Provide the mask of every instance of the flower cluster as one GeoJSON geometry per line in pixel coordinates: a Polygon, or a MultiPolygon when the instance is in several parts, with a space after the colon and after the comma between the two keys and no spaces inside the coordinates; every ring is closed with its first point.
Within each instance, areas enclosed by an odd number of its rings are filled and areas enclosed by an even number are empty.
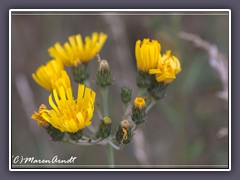
{"type": "Polygon", "coordinates": [[[160,51],[161,49],[161,45],[155,40],[150,41],[149,39],[145,39],[141,42],[139,39],[136,43],[135,49],[135,53],[137,62],[137,67],[140,72],[143,72],[149,74],[155,74],[157,82],[171,83],[176,77],[177,74],[181,71],[181,67],[178,58],[172,55],[171,56],[171,51],[167,51],[164,55],[161,55],[160,51]]]}
{"type": "Polygon", "coordinates": [[[179,61],[177,57],[171,55],[171,51],[169,49],[165,54],[161,55],[161,46],[159,42],[155,40],[150,41],[149,39],[143,39],[143,41],[137,40],[135,47],[135,54],[137,63],[138,73],[136,83],[137,81],[137,86],[141,89],[147,90],[152,97],[157,100],[161,99],[164,95],[167,87],[170,83],[172,83],[175,78],[176,80],[176,76],[181,70],[181,66],[179,61]]]}
{"type": "Polygon", "coordinates": [[[64,47],[59,44],[61,43],[56,43],[53,47],[49,48],[49,53],[54,59],[49,61],[44,65],[40,66],[32,76],[36,83],[51,92],[49,96],[49,102],[51,109],[48,109],[43,103],[40,107],[39,110],[32,115],[32,119],[37,120],[39,125],[45,127],[53,139],[59,140],[64,136],[61,134],[66,132],[71,135],[80,131],[91,124],[91,120],[93,116],[95,97],[96,93],[82,84],[78,84],[78,94],[75,100],[72,94],[72,89],[70,79],[64,66],[76,66],[82,63],[86,63],[92,59],[101,49],[107,38],[107,35],[103,33],[98,33],[94,32],[91,37],[87,36],[85,38],[85,43],[84,43],[80,34],[69,37],[69,42],[64,43],[64,47]]]}
{"type": "Polygon", "coordinates": [[[167,51],[165,54],[161,54],[161,45],[157,40],[143,39],[143,41],[137,40],[135,48],[136,62],[138,71],[137,80],[136,80],[139,91],[138,95],[132,100],[133,95],[131,89],[127,87],[122,87],[120,96],[122,101],[124,113],[120,120],[117,130],[112,131],[112,120],[117,119],[109,117],[108,106],[108,96],[109,88],[113,83],[113,79],[111,69],[107,60],[101,59],[99,53],[103,46],[107,38],[107,34],[94,32],[91,36],[85,36],[85,42],[80,34],[69,37],[67,42],[62,45],[58,42],[48,49],[50,55],[53,59],[49,61],[44,65],[40,66],[32,76],[35,82],[50,92],[48,100],[50,108],[43,104],[33,113],[32,118],[37,121],[38,125],[45,128],[54,141],[60,141],[75,144],[109,144],[117,149],[121,149],[123,145],[130,143],[134,134],[135,129],[146,121],[147,114],[151,107],[160,99],[164,96],[167,86],[175,79],[177,74],[181,71],[181,66],[177,57],[171,55],[171,51],[167,51]],[[88,62],[96,56],[99,64],[95,74],[95,82],[99,92],[102,96],[102,103],[95,103],[96,93],[90,87],[89,81],[88,62]],[[93,127],[92,133],[89,138],[83,131],[87,126],[91,125],[95,109],[97,109],[99,117],[98,127],[93,127]],[[73,89],[71,85],[71,81],[65,68],[70,66],[74,81],[78,84],[77,97],[73,96],[73,89]]]}

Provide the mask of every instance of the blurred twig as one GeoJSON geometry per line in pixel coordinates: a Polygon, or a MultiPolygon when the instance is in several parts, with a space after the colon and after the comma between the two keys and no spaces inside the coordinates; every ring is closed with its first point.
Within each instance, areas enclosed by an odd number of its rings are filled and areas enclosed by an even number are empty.
{"type": "MultiPolygon", "coordinates": [[[[228,59],[220,52],[219,51],[216,45],[212,44],[207,41],[202,39],[200,36],[193,34],[185,32],[180,32],[179,36],[183,39],[191,42],[196,46],[208,52],[209,56],[209,62],[212,68],[216,70],[222,83],[223,89],[223,90],[217,93],[217,96],[222,99],[228,102],[228,59]]],[[[228,128],[224,127],[220,129],[217,134],[217,137],[220,138],[224,137],[228,135],[228,128]]]]}
{"type": "Polygon", "coordinates": [[[51,148],[50,147],[49,142],[44,142],[44,145],[45,149],[43,148],[40,139],[43,136],[39,136],[39,135],[41,132],[39,127],[36,126],[38,126],[37,123],[31,123],[30,118],[33,113],[37,108],[34,102],[34,98],[33,93],[28,81],[27,77],[23,74],[17,74],[15,78],[15,82],[18,94],[19,94],[22,103],[22,107],[25,112],[26,116],[28,117],[27,119],[27,123],[31,132],[32,133],[38,147],[38,150],[40,154],[40,156],[44,157],[46,154],[50,154],[54,155],[51,148]]]}
{"type": "Polygon", "coordinates": [[[216,45],[212,44],[205,40],[200,37],[200,36],[193,34],[185,32],[180,32],[179,36],[183,39],[191,42],[196,46],[208,52],[209,56],[209,62],[212,68],[214,68],[218,73],[220,79],[222,83],[223,89],[222,91],[217,93],[217,96],[222,99],[226,101],[228,101],[228,59],[220,52],[219,51],[216,45]]]}
{"type": "Polygon", "coordinates": [[[222,138],[228,135],[228,128],[224,127],[222,128],[218,131],[217,136],[218,138],[222,138]]]}
{"type": "MultiPolygon", "coordinates": [[[[27,117],[31,117],[32,113],[33,115],[34,110],[38,109],[35,104],[34,102],[33,93],[28,82],[27,77],[23,74],[18,74],[17,76],[16,74],[15,82],[17,90],[17,91],[21,99],[22,105],[23,105],[22,107],[24,110],[27,117]]],[[[37,126],[36,123],[31,123],[31,121],[27,118],[30,131],[37,137],[40,130],[37,126]]]]}
{"type": "Polygon", "coordinates": [[[111,38],[116,42],[115,54],[115,58],[118,59],[114,62],[119,62],[117,66],[121,73],[120,75],[121,77],[117,77],[122,80],[120,81],[116,81],[116,84],[121,87],[125,86],[129,86],[130,87],[133,85],[128,82],[134,82],[136,77],[132,76],[124,77],[123,76],[127,74],[132,74],[132,69],[130,65],[129,67],[129,63],[132,59],[130,49],[131,49],[129,43],[130,45],[127,35],[127,29],[125,23],[120,16],[114,15],[115,16],[109,15],[102,15],[102,16],[104,20],[109,26],[112,36],[111,38]]]}
{"type": "Polygon", "coordinates": [[[147,147],[145,141],[145,137],[143,131],[140,129],[136,129],[135,132],[136,133],[133,139],[134,141],[133,140],[134,147],[133,145],[134,150],[134,154],[136,158],[139,162],[139,163],[143,165],[150,164],[148,155],[147,151],[147,147]]]}

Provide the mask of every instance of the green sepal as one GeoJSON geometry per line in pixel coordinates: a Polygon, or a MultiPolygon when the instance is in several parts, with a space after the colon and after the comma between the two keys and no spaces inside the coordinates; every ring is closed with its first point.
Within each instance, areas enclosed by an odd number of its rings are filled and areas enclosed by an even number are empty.
{"type": "Polygon", "coordinates": [[[151,76],[153,76],[149,74],[144,72],[138,71],[138,73],[136,79],[137,86],[140,88],[148,88],[151,84],[151,76]]]}
{"type": "Polygon", "coordinates": [[[113,81],[111,73],[110,68],[102,68],[97,70],[96,79],[96,83],[99,87],[103,88],[107,87],[111,85],[113,81]]]}
{"type": "Polygon", "coordinates": [[[86,63],[82,63],[76,66],[72,66],[71,68],[74,80],[74,82],[78,83],[83,84],[86,79],[87,81],[87,79],[89,76],[87,69],[87,65],[89,64],[86,63]]]}
{"type": "Polygon", "coordinates": [[[107,123],[107,124],[103,122],[105,121],[101,120],[101,122],[99,126],[98,131],[96,135],[97,138],[105,138],[109,137],[109,136],[111,133],[111,123],[107,123]]]}
{"type": "Polygon", "coordinates": [[[133,106],[132,111],[132,115],[131,115],[133,122],[137,125],[138,125],[144,122],[145,121],[146,113],[146,107],[140,108],[142,109],[133,106]]]}
{"type": "Polygon", "coordinates": [[[151,85],[148,89],[149,94],[156,100],[162,99],[165,95],[166,90],[167,86],[169,85],[163,82],[158,82],[154,79],[152,79],[152,81],[151,85]]]}
{"type": "Polygon", "coordinates": [[[52,140],[55,141],[59,141],[64,137],[65,133],[60,131],[61,130],[59,130],[55,128],[54,128],[50,123],[48,127],[46,127],[46,129],[48,134],[50,135],[52,140]]]}
{"type": "Polygon", "coordinates": [[[69,133],[71,132],[68,133],[70,138],[71,139],[75,141],[77,141],[81,139],[83,135],[83,130],[80,130],[74,133],[69,133]]]}

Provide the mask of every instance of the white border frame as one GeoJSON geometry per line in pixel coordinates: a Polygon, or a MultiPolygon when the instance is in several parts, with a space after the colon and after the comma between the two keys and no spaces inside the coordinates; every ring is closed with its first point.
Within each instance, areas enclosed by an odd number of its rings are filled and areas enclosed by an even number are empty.
{"type": "MultiPolygon", "coordinates": [[[[10,9],[9,12],[9,171],[231,171],[231,10],[229,9],[10,9]],[[25,168],[27,169],[21,168],[23,169],[12,168],[11,139],[11,96],[11,58],[11,24],[12,12],[35,12],[33,11],[42,12],[98,12],[112,12],[107,15],[122,15],[114,12],[172,12],[195,12],[193,11],[202,12],[214,12],[212,11],[221,12],[228,12],[229,20],[229,67],[228,71],[229,79],[228,77],[229,83],[229,97],[228,101],[229,105],[229,122],[228,126],[229,130],[229,146],[228,153],[229,151],[228,164],[229,169],[212,169],[208,168],[204,169],[177,169],[179,168],[173,169],[145,169],[141,168],[137,169],[114,169],[116,168],[110,169],[106,168],[102,169],[101,168],[97,169],[80,169],[82,168],[76,169],[53,169],[37,168],[31,169],[25,168]],[[113,12],[116,14],[111,14],[113,12]]],[[[48,14],[33,14],[28,15],[50,15],[48,14]]],[[[175,13],[181,15],[190,15],[192,14],[187,14],[175,13]]],[[[210,14],[213,15],[224,15],[222,14],[210,14]]],[[[198,14],[200,15],[210,15],[208,14],[198,14]]],[[[84,14],[79,13],[78,15],[82,15],[84,14]]],[[[160,16],[160,13],[156,14],[160,16]]],[[[78,14],[70,14],[72,15],[76,15],[78,14]]],[[[198,165],[199,168],[202,165],[198,165]]],[[[57,16],[58,14],[53,13],[57,16]]],[[[175,165],[173,166],[179,166],[175,165]]],[[[133,15],[135,14],[130,14],[133,15]]],[[[165,14],[168,15],[170,14],[165,14]]]]}

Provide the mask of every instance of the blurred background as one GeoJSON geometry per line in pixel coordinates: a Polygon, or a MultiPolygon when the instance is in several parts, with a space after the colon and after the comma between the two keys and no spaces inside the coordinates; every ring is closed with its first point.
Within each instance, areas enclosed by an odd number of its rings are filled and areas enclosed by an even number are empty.
{"type": "MultiPolygon", "coordinates": [[[[99,14],[82,15],[74,13],[66,15],[54,15],[18,12],[13,12],[11,24],[11,60],[12,114],[11,125],[12,155],[20,155],[37,159],[50,159],[56,155],[62,159],[67,159],[73,156],[77,156],[76,164],[87,166],[92,165],[107,165],[107,154],[104,146],[78,146],[53,142],[43,128],[39,127],[35,121],[31,119],[31,115],[43,103],[48,105],[49,92],[35,83],[31,76],[39,66],[51,59],[47,51],[50,46],[57,42],[64,43],[69,36],[80,33],[84,36],[89,35],[94,31],[108,33],[108,38],[100,53],[101,59],[107,59],[111,67],[114,78],[114,83],[110,88],[110,94],[109,103],[111,108],[110,115],[113,121],[114,130],[116,130],[123,112],[120,96],[120,89],[125,86],[132,89],[134,98],[137,94],[137,87],[135,81],[137,71],[135,59],[135,44],[138,39],[149,38],[158,40],[161,44],[163,53],[169,49],[180,60],[182,67],[181,73],[177,75],[177,79],[169,86],[165,98],[152,108],[148,115],[147,120],[136,132],[133,143],[127,145],[120,151],[115,151],[115,159],[116,165],[134,165],[131,167],[141,167],[141,165],[150,165],[147,167],[178,167],[185,165],[195,168],[204,166],[209,167],[221,167],[228,164],[228,67],[229,41],[229,17],[227,12],[194,12],[190,13],[178,12],[139,15],[135,13],[126,15],[99,14]]],[[[91,61],[89,66],[91,87],[97,92],[97,88],[94,81],[96,69],[98,65],[96,58],[91,61]]],[[[96,112],[92,123],[97,124],[98,120],[96,112]]],[[[101,100],[98,94],[97,100],[101,100]]],[[[70,68],[66,68],[69,73],[70,68]]]]}

